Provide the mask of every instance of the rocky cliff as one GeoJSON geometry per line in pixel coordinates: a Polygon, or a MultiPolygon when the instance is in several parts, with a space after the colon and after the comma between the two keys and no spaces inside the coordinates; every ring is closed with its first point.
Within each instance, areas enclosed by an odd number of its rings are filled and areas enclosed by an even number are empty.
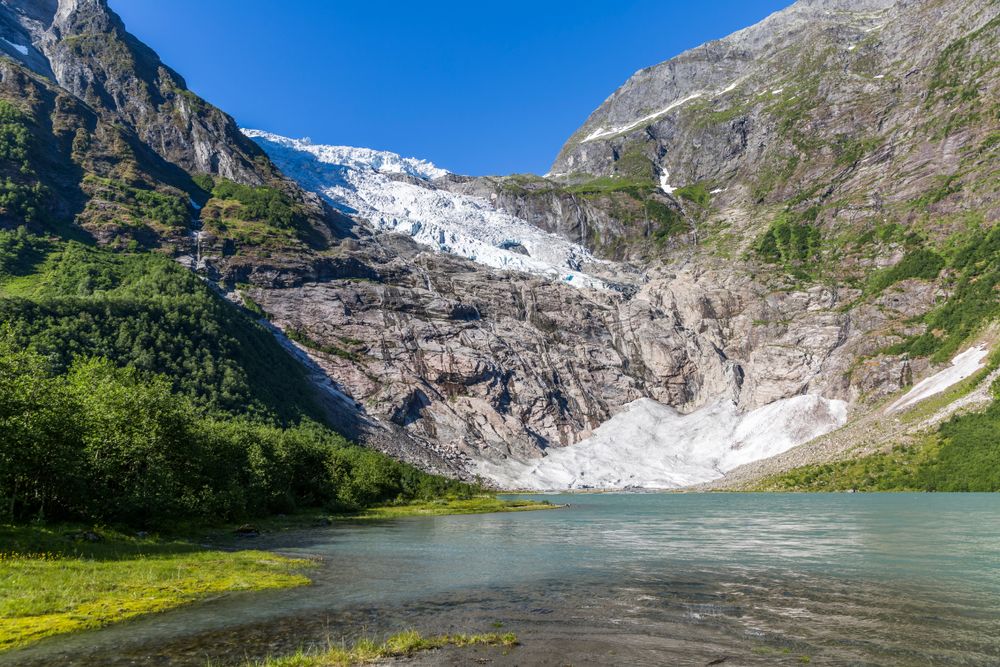
{"type": "MultiPolygon", "coordinates": [[[[107,244],[132,240],[149,247],[165,242],[175,249],[193,250],[193,230],[201,228],[200,209],[213,194],[197,176],[213,176],[239,185],[276,190],[299,215],[298,226],[281,247],[302,254],[327,247],[341,230],[337,217],[317,198],[283,176],[257,146],[241,134],[232,118],[191,92],[181,76],[161,62],[153,51],[129,33],[104,0],[7,0],[0,8],[0,48],[6,55],[3,65],[6,99],[24,114],[33,136],[34,152],[42,163],[54,154],[41,146],[54,136],[63,154],[57,159],[63,173],[57,176],[46,168],[39,174],[41,181],[60,180],[63,187],[61,202],[73,201],[55,217],[73,219],[107,244]]],[[[234,233],[227,238],[226,255],[245,254],[260,255],[255,243],[234,233]]]]}
{"type": "Polygon", "coordinates": [[[294,293],[260,292],[256,296],[283,326],[302,330],[318,349],[345,335],[354,343],[350,354],[326,355],[328,367],[369,410],[423,437],[476,456],[528,458],[578,441],[638,397],[648,397],[690,413],[725,398],[746,412],[804,393],[847,402],[858,415],[924,374],[933,362],[906,343],[928,333],[926,318],[956,291],[955,272],[942,271],[947,250],[991,229],[997,218],[997,2],[953,2],[799,2],[760,24],[635,74],[570,138],[547,177],[471,178],[445,174],[421,186],[474,197],[612,260],[631,287],[618,292],[567,293],[563,288],[427,255],[386,273],[378,283],[314,285],[294,293]]]}
{"type": "Polygon", "coordinates": [[[803,0],[755,26],[635,74],[567,142],[548,176],[468,178],[371,151],[315,147],[255,133],[260,146],[238,132],[232,119],[187,91],[182,78],[128,33],[102,0],[7,1],[0,8],[0,93],[9,106],[0,116],[29,132],[28,172],[8,164],[10,181],[25,189],[28,205],[1,210],[6,225],[30,222],[50,229],[71,223],[111,246],[136,242],[173,254],[287,335],[290,348],[307,358],[330,399],[331,416],[352,435],[429,468],[466,476],[494,465],[528,465],[554,448],[577,444],[636,400],[651,399],[684,413],[702,414],[722,402],[733,417],[807,394],[827,401],[815,411],[839,417],[842,400],[854,416],[912,383],[967,342],[996,309],[992,275],[965,250],[986,238],[998,218],[997,2],[988,0],[803,0]],[[525,227],[559,235],[549,247],[525,227]],[[316,155],[328,155],[334,169],[315,165],[316,155]],[[57,198],[40,197],[38,187],[56,191],[57,198]]]}

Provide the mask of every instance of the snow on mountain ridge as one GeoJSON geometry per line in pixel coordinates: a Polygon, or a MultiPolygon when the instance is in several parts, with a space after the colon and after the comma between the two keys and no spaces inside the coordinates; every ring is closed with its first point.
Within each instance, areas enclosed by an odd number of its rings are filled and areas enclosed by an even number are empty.
{"type": "Polygon", "coordinates": [[[409,234],[418,243],[495,268],[541,275],[578,287],[606,289],[604,282],[583,272],[584,265],[599,262],[585,248],[542,230],[519,218],[498,210],[488,200],[435,189],[431,181],[448,173],[429,162],[370,149],[315,145],[309,141],[292,139],[257,130],[243,130],[246,135],[257,142],[283,171],[307,189],[322,195],[336,207],[369,220],[380,232],[409,234]],[[398,176],[411,176],[426,182],[418,185],[398,176]]]}
{"type": "Polygon", "coordinates": [[[262,139],[295,148],[306,149],[315,155],[321,162],[359,169],[368,169],[387,174],[404,174],[428,181],[448,175],[449,171],[438,167],[429,161],[417,158],[407,158],[391,152],[360,147],[338,146],[314,144],[307,138],[296,140],[257,130],[244,129],[242,133],[253,139],[262,139]]]}

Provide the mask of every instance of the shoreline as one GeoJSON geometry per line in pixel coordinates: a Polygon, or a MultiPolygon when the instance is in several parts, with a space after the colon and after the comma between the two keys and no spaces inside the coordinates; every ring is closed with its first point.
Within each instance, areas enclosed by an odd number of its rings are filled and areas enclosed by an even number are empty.
{"type": "Polygon", "coordinates": [[[564,505],[483,496],[464,500],[452,499],[373,507],[353,514],[304,513],[261,519],[258,524],[189,527],[175,526],[160,535],[69,522],[42,526],[0,525],[0,583],[7,607],[0,607],[0,656],[56,636],[93,631],[233,593],[247,593],[311,585],[308,571],[317,561],[294,556],[254,541],[262,535],[325,528],[348,522],[370,522],[401,518],[536,511],[558,509],[564,505]],[[80,581],[91,582],[80,589],[80,581]]]}

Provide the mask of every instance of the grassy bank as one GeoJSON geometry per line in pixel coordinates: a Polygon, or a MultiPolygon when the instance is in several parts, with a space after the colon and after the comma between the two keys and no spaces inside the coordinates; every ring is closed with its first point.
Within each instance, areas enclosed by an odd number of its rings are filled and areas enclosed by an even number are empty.
{"type": "MultiPolygon", "coordinates": [[[[502,500],[492,496],[483,495],[470,498],[445,498],[378,505],[353,512],[328,512],[320,510],[308,510],[286,515],[276,515],[260,519],[252,524],[253,528],[262,533],[302,530],[332,525],[339,522],[456,515],[500,513],[559,509],[564,506],[545,501],[523,500],[502,500]]],[[[200,534],[213,543],[220,544],[230,544],[235,538],[236,524],[226,524],[203,531],[204,526],[187,527],[182,531],[186,534],[200,534]]]]}
{"type": "Polygon", "coordinates": [[[561,506],[545,501],[521,500],[503,500],[488,496],[480,496],[468,499],[445,499],[411,503],[400,505],[387,505],[374,507],[352,515],[344,515],[339,518],[381,519],[414,516],[430,516],[511,512],[557,509],[561,506]]]}
{"type": "Polygon", "coordinates": [[[103,530],[95,532],[71,528],[33,528],[1,526],[0,537],[0,651],[31,643],[52,635],[97,628],[150,613],[163,611],[202,599],[234,591],[251,591],[304,585],[310,582],[300,571],[312,564],[308,561],[291,559],[257,551],[226,552],[207,550],[185,542],[135,538],[103,530]]]}
{"type": "MultiPolygon", "coordinates": [[[[43,527],[0,525],[0,652],[54,635],[101,627],[227,593],[307,585],[310,581],[303,573],[313,562],[253,550],[225,551],[202,548],[186,540],[131,536],[105,529],[94,531],[72,524],[43,527]]],[[[299,529],[354,519],[373,520],[417,516],[527,511],[558,508],[550,503],[480,496],[468,499],[445,499],[375,507],[349,514],[303,513],[263,520],[254,527],[266,532],[299,529]]],[[[420,638],[429,648],[479,642],[489,636],[420,638]]],[[[234,543],[234,525],[210,531],[213,543],[234,543]]],[[[368,655],[371,650],[387,648],[366,643],[342,655],[368,655]]],[[[188,526],[177,534],[204,534],[203,527],[188,526]]],[[[356,664],[338,661],[329,662],[304,662],[300,664],[356,664]]]]}
{"type": "Polygon", "coordinates": [[[424,637],[415,631],[408,631],[391,636],[383,643],[379,644],[370,640],[361,640],[350,646],[331,647],[321,652],[300,652],[292,655],[260,661],[246,663],[246,667],[346,667],[376,662],[393,658],[408,657],[420,652],[451,647],[486,646],[502,647],[508,649],[517,645],[518,641],[514,634],[446,635],[424,637]]]}

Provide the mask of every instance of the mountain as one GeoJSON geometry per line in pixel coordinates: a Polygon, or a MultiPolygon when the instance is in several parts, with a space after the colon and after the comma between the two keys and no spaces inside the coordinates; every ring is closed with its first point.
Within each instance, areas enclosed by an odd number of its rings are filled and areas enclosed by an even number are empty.
{"type": "Polygon", "coordinates": [[[183,79],[129,33],[103,0],[7,1],[0,6],[0,115],[4,177],[0,225],[94,242],[108,250],[162,253],[200,275],[218,293],[249,313],[306,369],[327,420],[348,436],[426,469],[533,488],[655,486],[722,481],[746,485],[794,467],[880,454],[898,444],[915,443],[953,414],[988,407],[995,356],[985,354],[969,364],[968,350],[993,348],[1000,260],[997,193],[1000,108],[997,98],[998,3],[988,0],[802,0],[761,23],[635,74],[569,138],[547,176],[466,177],[421,160],[363,148],[331,147],[239,128],[230,117],[187,90],[183,79]],[[921,421],[899,421],[884,406],[958,357],[960,370],[934,382],[933,414],[921,421]]]}
{"type": "MultiPolygon", "coordinates": [[[[992,242],[997,215],[997,2],[868,1],[798,2],[764,22],[635,74],[566,142],[549,175],[473,178],[436,174],[367,176],[365,185],[343,185],[356,166],[343,153],[270,136],[260,142],[273,159],[331,202],[439,249],[449,250],[436,235],[452,206],[441,193],[451,192],[572,242],[594,254],[588,270],[617,289],[569,294],[551,283],[530,287],[515,273],[496,280],[487,270],[426,258],[417,277],[385,276],[377,284],[316,284],[295,293],[259,290],[253,294],[280,326],[304,331],[319,344],[335,344],[337,332],[348,332],[358,354],[322,360],[329,372],[380,418],[393,420],[415,436],[470,456],[471,468],[509,484],[537,486],[538,479],[596,486],[657,485],[666,478],[644,462],[678,445],[686,428],[681,417],[672,439],[633,449],[608,445],[605,435],[627,414],[648,415],[635,401],[648,398],[691,417],[691,429],[706,410],[752,414],[803,395],[822,399],[835,419],[776,416],[774,437],[786,449],[845,423],[844,404],[854,423],[971,344],[998,310],[990,292],[972,296],[971,284],[995,284],[996,275],[963,259],[972,249],[992,242]],[[405,185],[442,204],[413,211],[396,193],[405,185]],[[516,471],[544,469],[572,456],[572,474],[526,478],[516,471]],[[441,314],[440,298],[473,312],[471,320],[441,314]],[[324,151],[333,151],[318,161],[343,166],[340,176],[311,162],[324,151]]],[[[707,446],[688,460],[704,470],[686,483],[721,476],[716,449],[707,446]]],[[[846,443],[807,454],[797,448],[793,464],[845,455],[846,443]]],[[[866,451],[894,444],[899,432],[874,437],[866,451]]],[[[740,437],[727,436],[723,450],[745,446],[740,437]]],[[[464,215],[457,224],[481,225],[464,215]]]]}
{"type": "MultiPolygon", "coordinates": [[[[162,527],[185,521],[233,521],[308,508],[354,511],[374,504],[474,494],[479,488],[427,473],[346,440],[345,435],[396,453],[405,448],[386,426],[368,421],[289,339],[238,297],[240,280],[292,280],[338,270],[338,246],[352,240],[354,223],[284,176],[229,116],[188,91],[181,77],[126,31],[104,0],[4,1],[0,6],[0,222],[0,491],[7,521],[76,521],[162,527]]],[[[399,454],[428,470],[453,473],[451,465],[423,448],[399,454]]]]}
{"type": "Polygon", "coordinates": [[[448,178],[451,174],[425,161],[403,158],[392,153],[345,147],[319,146],[258,131],[246,131],[247,135],[257,141],[285,172],[313,191],[321,193],[335,206],[372,224],[378,233],[393,232],[407,234],[419,243],[498,269],[550,276],[574,286],[602,289],[606,287],[600,280],[581,272],[585,263],[594,263],[594,259],[587,250],[556,235],[543,232],[533,225],[500,210],[491,202],[434,187],[433,180],[448,178]]]}
{"type": "Polygon", "coordinates": [[[0,93],[8,127],[23,137],[24,164],[4,174],[23,202],[6,213],[7,224],[27,221],[37,227],[73,223],[107,245],[169,248],[197,253],[195,232],[205,226],[204,249],[217,255],[216,272],[238,271],[244,256],[263,257],[271,248],[306,256],[326,249],[338,236],[339,217],[280,173],[260,149],[241,134],[232,118],[189,91],[182,77],[161,62],[153,51],[129,34],[104,0],[51,1],[11,0],[0,6],[0,49],[6,54],[0,63],[0,93]],[[265,221],[260,209],[271,205],[285,214],[265,221]],[[212,177],[244,188],[224,187],[216,197],[212,177]],[[36,186],[43,186],[56,194],[51,200],[38,193],[36,186]]]}

